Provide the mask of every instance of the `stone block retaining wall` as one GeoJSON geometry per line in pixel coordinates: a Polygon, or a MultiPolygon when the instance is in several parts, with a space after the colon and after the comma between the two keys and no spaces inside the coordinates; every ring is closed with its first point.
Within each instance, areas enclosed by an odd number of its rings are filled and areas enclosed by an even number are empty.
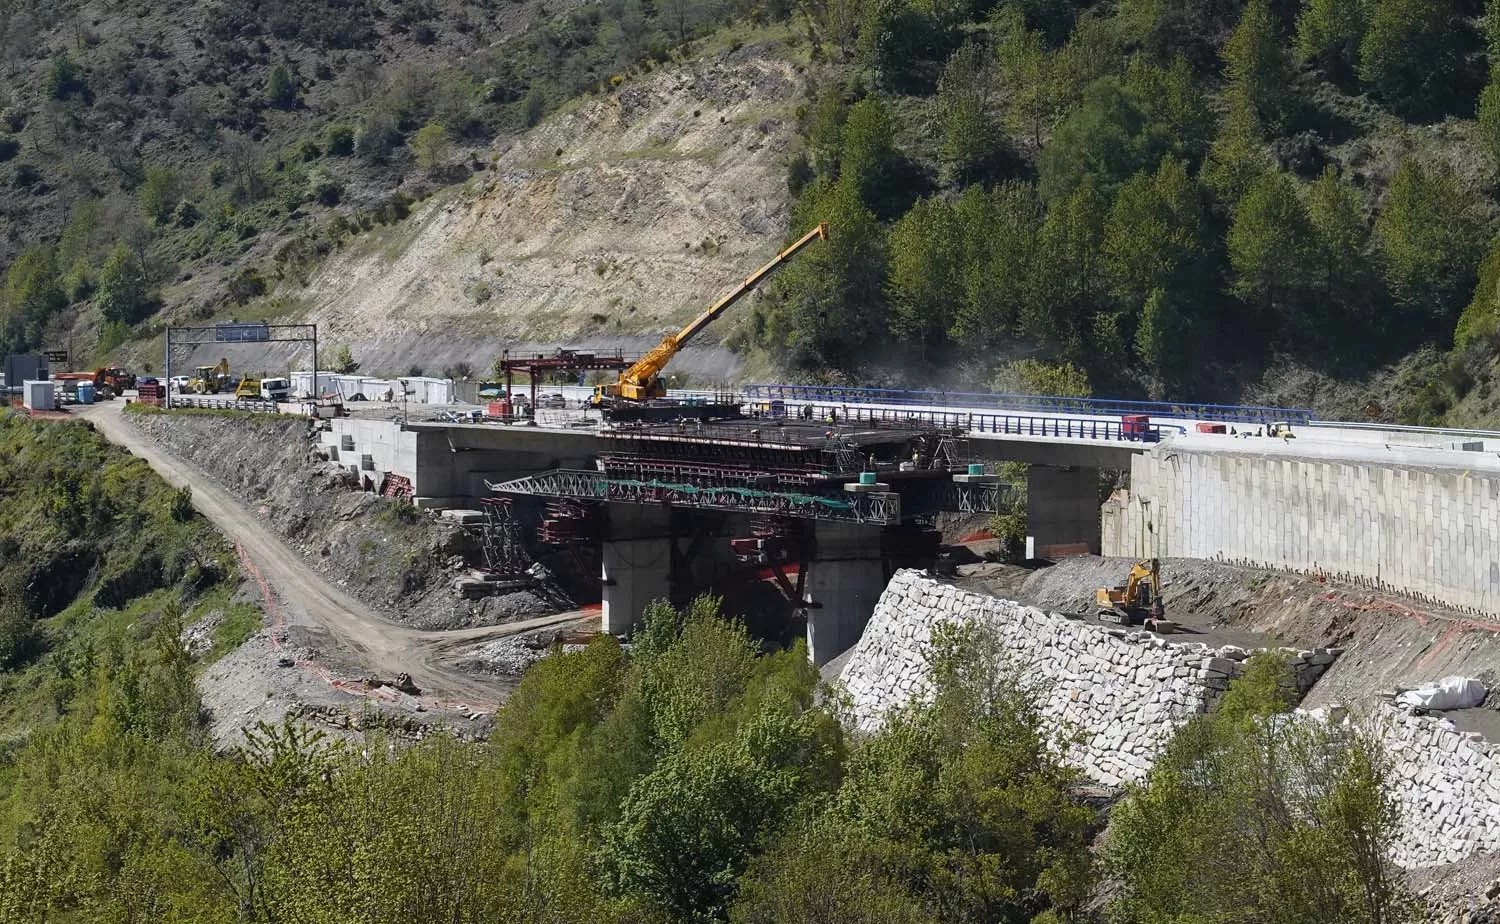
{"type": "Polygon", "coordinates": [[[1392,859],[1403,867],[1413,868],[1438,865],[1459,860],[1474,853],[1500,851],[1500,746],[1486,741],[1480,734],[1457,731],[1450,721],[1417,714],[1385,702],[1359,721],[1383,743],[1391,763],[1390,780],[1401,808],[1402,828],[1392,859]]]}
{"type": "MultiPolygon", "coordinates": [[[[885,711],[930,693],[925,657],[934,627],[946,623],[977,620],[993,626],[1018,666],[1048,682],[1043,704],[1044,714],[1082,739],[1068,756],[1091,779],[1112,786],[1141,779],[1179,726],[1193,714],[1204,712],[1240,672],[1250,653],[1236,647],[1212,648],[1196,642],[1174,642],[1148,632],[1105,627],[952,586],[916,571],[901,571],[891,580],[840,677],[852,698],[856,723],[866,731],[877,727],[885,711]]],[[[1335,658],[1336,650],[1292,652],[1299,687],[1306,690],[1335,658]]]]}

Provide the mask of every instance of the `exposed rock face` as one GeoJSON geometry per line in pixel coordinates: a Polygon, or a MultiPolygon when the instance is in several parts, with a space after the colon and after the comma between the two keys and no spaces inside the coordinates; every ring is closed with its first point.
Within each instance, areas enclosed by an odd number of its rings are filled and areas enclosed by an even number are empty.
{"type": "MultiPolygon", "coordinates": [[[[787,162],[795,135],[795,108],[803,98],[803,78],[783,48],[764,44],[631,78],[616,90],[582,101],[517,138],[497,142],[491,170],[480,173],[461,191],[432,198],[398,226],[365,236],[329,260],[302,294],[327,343],[349,343],[365,369],[403,371],[414,364],[433,369],[462,360],[486,370],[502,349],[563,343],[647,349],[717,298],[777,251],[788,230],[787,162]]],[[[705,380],[724,377],[739,360],[715,344],[734,327],[728,318],[677,359],[672,369],[705,380]]]]}

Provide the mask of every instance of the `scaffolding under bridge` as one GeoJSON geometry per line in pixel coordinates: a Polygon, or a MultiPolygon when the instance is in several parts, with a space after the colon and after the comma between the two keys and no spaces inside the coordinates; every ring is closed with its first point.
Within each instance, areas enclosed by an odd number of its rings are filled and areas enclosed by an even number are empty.
{"type": "Polygon", "coordinates": [[[655,479],[613,477],[596,471],[559,469],[502,482],[487,482],[487,487],[494,493],[583,499],[604,502],[671,506],[709,510],[885,526],[902,522],[901,495],[890,491],[848,492],[835,496],[764,487],[696,484],[655,479]]]}

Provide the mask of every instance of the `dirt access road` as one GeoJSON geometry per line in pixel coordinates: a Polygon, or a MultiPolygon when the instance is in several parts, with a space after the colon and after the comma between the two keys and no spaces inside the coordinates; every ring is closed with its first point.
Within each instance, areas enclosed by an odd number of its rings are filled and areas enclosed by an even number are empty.
{"type": "Polygon", "coordinates": [[[390,678],[401,672],[409,673],[424,690],[420,700],[431,708],[492,708],[500,699],[506,684],[463,672],[452,665],[455,650],[499,638],[583,619],[587,614],[576,611],[496,626],[446,631],[420,631],[387,620],[322,578],[248,509],[195,466],[169,456],[122,418],[122,402],[112,401],[77,410],[77,416],[92,423],[103,436],[143,459],[173,487],[190,487],[195,508],[237,545],[279,603],[289,634],[299,635],[329,656],[328,671],[336,677],[343,670],[349,678],[373,675],[390,678]]]}

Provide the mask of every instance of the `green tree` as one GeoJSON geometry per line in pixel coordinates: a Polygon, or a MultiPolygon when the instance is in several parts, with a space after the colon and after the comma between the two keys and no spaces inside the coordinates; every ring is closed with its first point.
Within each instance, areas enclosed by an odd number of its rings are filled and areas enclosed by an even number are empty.
{"type": "Polygon", "coordinates": [[[1500,242],[1492,243],[1489,252],[1478,271],[1478,279],[1471,300],[1457,322],[1454,337],[1455,349],[1462,349],[1470,343],[1494,337],[1500,332],[1500,242]]]}
{"type": "Polygon", "coordinates": [[[1201,208],[1198,189],[1181,162],[1165,158],[1155,174],[1139,173],[1123,186],[1105,223],[1103,248],[1105,271],[1114,295],[1129,306],[1140,306],[1153,290],[1174,288],[1182,270],[1201,255],[1201,208]]]}
{"type": "Polygon", "coordinates": [[[324,133],[326,153],[335,156],[347,156],[353,153],[355,149],[355,133],[353,128],[346,124],[337,123],[328,126],[324,133]]]}
{"type": "Polygon", "coordinates": [[[834,184],[821,180],[810,186],[797,206],[794,228],[809,228],[823,220],[836,230],[827,241],[809,249],[780,273],[769,291],[763,325],[757,337],[762,346],[777,352],[792,368],[855,370],[869,360],[871,347],[883,341],[889,329],[885,298],[886,254],[883,231],[859,193],[854,181],[847,175],[834,184]]]}
{"type": "Polygon", "coordinates": [[[283,109],[289,109],[294,108],[297,102],[298,87],[296,82],[285,66],[277,64],[268,75],[266,86],[266,100],[273,106],[283,109]]]}
{"type": "Polygon", "coordinates": [[[985,175],[993,168],[1003,148],[1003,137],[990,111],[994,88],[994,78],[990,52],[984,45],[969,41],[959,48],[948,60],[939,83],[937,104],[942,126],[942,137],[938,154],[944,178],[950,183],[965,184],[985,175]]]}
{"type": "Polygon", "coordinates": [[[1444,164],[1426,165],[1417,157],[1407,157],[1393,176],[1375,227],[1384,276],[1397,301],[1409,308],[1451,322],[1475,285],[1475,269],[1484,251],[1488,228],[1473,191],[1444,164]]]}
{"type": "Polygon", "coordinates": [[[408,143],[418,166],[428,172],[435,172],[445,166],[451,147],[446,129],[439,123],[429,122],[411,136],[408,143]]]}
{"type": "Polygon", "coordinates": [[[1217,136],[1212,144],[1202,171],[1203,180],[1216,194],[1219,201],[1231,209],[1241,200],[1258,178],[1275,168],[1263,144],[1257,119],[1246,98],[1232,96],[1217,136]]]}
{"type": "Polygon", "coordinates": [[[1082,360],[1092,316],[1107,303],[1107,287],[1102,257],[1105,224],[1110,208],[1089,182],[1078,187],[1068,198],[1052,205],[1038,234],[1032,273],[1032,292],[1022,313],[1022,326],[1027,334],[1050,347],[1059,356],[1082,360]]]}
{"type": "Polygon", "coordinates": [[[1030,358],[1008,362],[997,373],[991,384],[992,391],[1003,394],[1044,395],[1048,396],[1086,398],[1092,396],[1092,390],[1085,372],[1071,363],[1052,365],[1030,358]]]}
{"type": "Polygon", "coordinates": [[[1307,210],[1315,242],[1317,262],[1317,281],[1329,294],[1342,293],[1350,296],[1363,287],[1368,268],[1369,230],[1360,193],[1351,186],[1340,181],[1334,168],[1330,166],[1308,189],[1307,210]]]}
{"type": "Polygon", "coordinates": [[[358,369],[359,365],[355,360],[349,346],[345,344],[334,348],[318,360],[321,368],[339,374],[352,374],[358,369]]]}
{"type": "Polygon", "coordinates": [[[1490,157],[1493,166],[1500,167],[1500,2],[1489,0],[1483,20],[1486,48],[1490,65],[1490,77],[1479,98],[1476,117],[1478,125],[1480,143],[1490,157]]]}
{"type": "Polygon", "coordinates": [[[83,88],[83,83],[78,64],[67,52],[58,52],[51,60],[47,75],[47,92],[52,98],[60,100],[66,99],[83,88]]]}
{"type": "Polygon", "coordinates": [[[885,727],[851,754],[833,816],[874,847],[889,868],[901,870],[937,920],[1030,920],[1043,907],[1061,920],[1084,899],[1090,884],[1087,832],[1094,814],[1068,794],[1075,777],[1051,750],[1039,709],[1039,687],[1007,659],[995,633],[970,624],[936,630],[928,656],[934,699],[888,718],[885,727]]]}
{"type": "Polygon", "coordinates": [[[892,333],[919,346],[921,360],[944,358],[948,342],[948,334],[963,302],[964,245],[951,205],[937,197],[919,201],[892,226],[889,235],[890,256],[888,286],[892,333]]]}
{"type": "Polygon", "coordinates": [[[1257,921],[1400,922],[1417,920],[1415,903],[1387,858],[1397,830],[1398,810],[1386,780],[1386,763],[1378,744],[1355,729],[1286,714],[1291,707],[1286,660],[1264,654],[1254,660],[1212,713],[1194,718],[1177,733],[1144,782],[1113,812],[1108,863],[1125,885],[1114,914],[1122,922],[1206,920],[1248,924],[1257,921]]]}
{"type": "Polygon", "coordinates": [[[1158,66],[1142,56],[1132,58],[1125,74],[1124,89],[1130,99],[1143,114],[1150,139],[1148,150],[1164,152],[1185,160],[1193,167],[1201,162],[1214,131],[1215,117],[1188,61],[1179,54],[1167,67],[1158,66]]]}
{"type": "Polygon", "coordinates": [[[899,0],[865,0],[856,46],[858,60],[875,75],[881,86],[895,91],[908,92],[923,89],[922,66],[929,57],[940,27],[934,20],[931,7],[922,7],[899,0]]]}
{"type": "Polygon", "coordinates": [[[1250,0],[1234,32],[1225,46],[1223,55],[1230,96],[1239,96],[1255,115],[1257,122],[1272,134],[1279,131],[1286,121],[1292,92],[1292,70],[1268,0],[1250,0]]]}
{"type": "Polygon", "coordinates": [[[1021,8],[1011,3],[997,8],[991,18],[990,29],[994,39],[994,52],[998,67],[998,82],[1003,94],[1007,124],[1013,133],[1029,141],[1033,149],[1041,151],[1044,136],[1050,129],[1058,110],[1055,83],[1045,40],[1041,34],[1028,28],[1021,8]]]}
{"type": "Polygon", "coordinates": [[[1310,281],[1315,257],[1314,234],[1308,214],[1293,180],[1285,173],[1271,172],[1255,181],[1236,208],[1226,241],[1229,259],[1235,275],[1230,290],[1243,298],[1261,300],[1268,308],[1281,303],[1283,308],[1288,297],[1310,281]]]}
{"type": "Polygon", "coordinates": [[[165,224],[170,221],[180,199],[181,192],[178,178],[171,169],[163,167],[147,167],[144,180],[138,192],[138,198],[149,221],[159,225],[165,224]]]}
{"type": "Polygon", "coordinates": [[[50,248],[34,244],[21,251],[7,271],[3,299],[0,303],[0,316],[4,322],[4,333],[14,349],[22,349],[38,343],[47,322],[66,305],[67,300],[58,281],[53,252],[50,248]]]}
{"type": "Polygon", "coordinates": [[[900,197],[905,191],[893,188],[893,174],[898,155],[893,142],[895,126],[887,108],[876,97],[867,97],[851,107],[841,133],[839,182],[848,184],[877,216],[892,217],[901,211],[900,197]]]}
{"type": "Polygon", "coordinates": [[[151,306],[145,268],[138,254],[124,243],[118,243],[110,252],[100,270],[97,297],[101,312],[106,319],[132,324],[140,320],[151,306]]]}
{"type": "Polygon", "coordinates": [[[960,238],[964,243],[964,275],[963,302],[950,332],[953,339],[975,353],[983,353],[1006,341],[1018,326],[1035,291],[1033,281],[1038,232],[1045,216],[1035,189],[1029,184],[1010,182],[989,191],[973,186],[959,198],[954,211],[960,238]]]}
{"type": "Polygon", "coordinates": [[[1091,183],[1106,199],[1112,197],[1119,186],[1141,169],[1156,162],[1160,156],[1148,134],[1145,116],[1123,89],[1118,78],[1102,78],[1087,88],[1081,103],[1059,126],[1052,139],[1042,151],[1038,164],[1039,186],[1043,197],[1049,202],[1064,198],[1085,182],[1091,183]]]}
{"type": "Polygon", "coordinates": [[[1462,33],[1455,23],[1451,0],[1384,0],[1374,4],[1368,28],[1361,41],[1359,71],[1361,81],[1375,91],[1397,112],[1410,118],[1433,118],[1453,109],[1459,101],[1454,97],[1462,61],[1462,33]]]}
{"type": "Polygon", "coordinates": [[[1347,83],[1354,75],[1360,47],[1369,21],[1371,3],[1367,0],[1307,0],[1297,18],[1295,44],[1296,51],[1304,60],[1318,62],[1335,82],[1347,83]]]}

